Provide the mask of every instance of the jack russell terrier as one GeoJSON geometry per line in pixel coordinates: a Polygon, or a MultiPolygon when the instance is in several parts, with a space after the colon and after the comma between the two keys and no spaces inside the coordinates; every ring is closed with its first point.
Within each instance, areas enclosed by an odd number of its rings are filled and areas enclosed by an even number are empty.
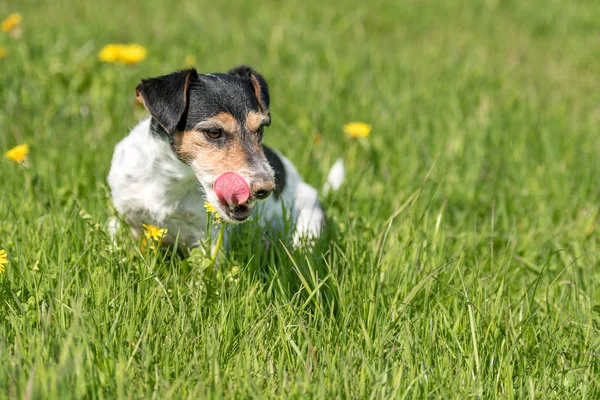
{"type": "MultiPolygon", "coordinates": [[[[319,237],[325,220],[316,189],[305,183],[291,162],[279,153],[261,144],[265,127],[271,124],[269,93],[266,80],[249,66],[239,66],[226,73],[200,74],[193,68],[141,81],[136,90],[136,96],[151,115],[142,121],[116,146],[108,179],[114,205],[137,239],[145,223],[169,229],[162,242],[169,244],[178,243],[180,249],[199,247],[205,239],[207,216],[204,204],[207,200],[224,221],[233,224],[247,221],[255,207],[261,225],[282,226],[285,217],[290,217],[295,224],[292,240],[296,248],[319,237]]],[[[338,160],[330,172],[326,188],[336,189],[341,185],[344,173],[342,161],[338,160]]],[[[111,232],[115,232],[119,222],[111,222],[111,232]]]]}

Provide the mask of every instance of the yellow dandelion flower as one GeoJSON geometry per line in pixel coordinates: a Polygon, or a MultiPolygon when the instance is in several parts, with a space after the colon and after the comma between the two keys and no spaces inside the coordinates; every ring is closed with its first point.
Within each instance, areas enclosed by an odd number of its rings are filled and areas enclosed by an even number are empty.
{"type": "Polygon", "coordinates": [[[120,61],[126,64],[134,64],[139,62],[145,59],[148,52],[146,48],[138,44],[131,44],[124,46],[121,50],[120,57],[120,61]]]}
{"type": "Polygon", "coordinates": [[[3,273],[5,270],[6,265],[8,265],[9,261],[8,262],[7,254],[5,250],[0,250],[0,273],[3,273]]]}
{"type": "Polygon", "coordinates": [[[212,214],[216,213],[216,209],[207,201],[204,202],[204,207],[208,213],[212,214]]]}
{"type": "Polygon", "coordinates": [[[192,55],[189,54],[185,57],[184,64],[187,68],[188,67],[194,66],[196,63],[196,57],[192,55]]]}
{"type": "Polygon", "coordinates": [[[11,149],[5,153],[5,157],[13,161],[18,162],[23,162],[26,158],[28,154],[29,150],[29,146],[26,144],[21,144],[11,149]]]}
{"type": "Polygon", "coordinates": [[[9,32],[16,28],[22,21],[22,17],[20,13],[13,13],[4,19],[0,25],[0,29],[4,32],[9,32]]]}
{"type": "Polygon", "coordinates": [[[116,62],[118,59],[121,45],[114,44],[110,44],[105,46],[104,46],[98,55],[99,59],[104,62],[116,62]]]}
{"type": "Polygon", "coordinates": [[[219,224],[223,223],[220,215],[214,207],[207,201],[205,201],[204,204],[204,208],[206,209],[207,213],[211,214],[213,217],[214,223],[219,224]]]}
{"type": "Polygon", "coordinates": [[[135,43],[133,44],[109,44],[104,46],[99,53],[98,57],[102,62],[113,63],[134,64],[139,62],[146,58],[148,51],[145,47],[135,43]]]}
{"type": "Polygon", "coordinates": [[[145,236],[149,239],[151,239],[155,241],[159,241],[168,233],[168,229],[164,228],[159,228],[153,225],[149,225],[143,224],[144,232],[145,236]]]}
{"type": "Polygon", "coordinates": [[[0,47],[0,59],[2,59],[6,56],[7,52],[5,47],[1,46],[0,47]]]}
{"type": "Polygon", "coordinates": [[[344,125],[344,132],[351,137],[355,138],[358,137],[368,137],[372,128],[370,124],[368,124],[361,122],[353,122],[344,125]]]}

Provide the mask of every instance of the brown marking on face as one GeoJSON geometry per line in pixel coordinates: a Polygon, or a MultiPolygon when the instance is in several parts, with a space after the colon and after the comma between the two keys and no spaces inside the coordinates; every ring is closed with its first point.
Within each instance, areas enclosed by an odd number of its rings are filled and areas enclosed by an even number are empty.
{"type": "MultiPolygon", "coordinates": [[[[240,125],[233,115],[229,113],[223,112],[201,122],[198,130],[180,131],[176,132],[174,136],[175,152],[179,159],[188,164],[200,157],[196,154],[202,153],[206,147],[206,153],[218,153],[226,150],[218,147],[208,139],[207,139],[201,128],[220,129],[227,135],[233,139],[233,142],[238,142],[241,134],[240,125]]],[[[208,159],[214,157],[208,154],[208,159]]]]}
{"type": "Polygon", "coordinates": [[[215,145],[203,132],[194,130],[176,132],[174,136],[174,149],[177,156],[181,161],[189,165],[194,164],[197,169],[202,171],[203,174],[209,174],[216,177],[226,172],[244,171],[252,171],[253,167],[251,162],[257,155],[265,157],[259,143],[251,148],[244,144],[241,135],[232,135],[226,145],[222,146],[215,145]],[[249,156],[249,152],[253,152],[253,156],[249,156]]]}
{"type": "Polygon", "coordinates": [[[240,135],[240,125],[236,118],[232,114],[225,112],[221,112],[213,117],[206,120],[202,122],[202,125],[207,125],[215,124],[225,132],[231,135],[240,135]]]}
{"type": "Polygon", "coordinates": [[[228,146],[218,147],[211,143],[202,132],[191,130],[192,131],[177,132],[174,138],[176,154],[180,160],[188,164],[194,164],[204,174],[209,174],[216,177],[226,172],[245,170],[251,170],[252,167],[249,162],[248,151],[242,143],[239,137],[235,137],[228,146]]]}
{"type": "Polygon", "coordinates": [[[243,130],[239,122],[232,114],[223,112],[205,120],[198,124],[196,129],[176,132],[173,137],[175,153],[180,160],[189,165],[194,165],[198,172],[212,176],[216,178],[226,172],[246,171],[252,173],[256,168],[256,161],[263,159],[268,164],[259,136],[255,133],[265,122],[265,115],[256,111],[251,111],[247,115],[243,130]],[[216,141],[207,137],[203,129],[221,129],[226,137],[225,141],[220,144],[216,141]]]}
{"type": "Polygon", "coordinates": [[[201,142],[200,137],[201,133],[196,131],[176,131],[173,136],[173,148],[176,155],[183,163],[189,164],[193,161],[195,152],[196,144],[201,142]]]}
{"type": "Polygon", "coordinates": [[[245,127],[248,132],[257,132],[261,127],[267,123],[268,119],[264,114],[255,111],[251,111],[246,115],[245,127]]]}

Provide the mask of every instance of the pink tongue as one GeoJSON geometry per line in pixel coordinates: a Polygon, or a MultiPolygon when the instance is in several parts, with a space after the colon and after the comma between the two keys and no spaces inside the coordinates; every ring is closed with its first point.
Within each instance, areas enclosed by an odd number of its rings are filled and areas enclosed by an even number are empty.
{"type": "Polygon", "coordinates": [[[214,184],[214,189],[220,201],[227,204],[236,206],[240,204],[244,204],[248,199],[250,194],[249,192],[249,188],[245,180],[238,174],[231,172],[227,172],[218,177],[214,184]]]}

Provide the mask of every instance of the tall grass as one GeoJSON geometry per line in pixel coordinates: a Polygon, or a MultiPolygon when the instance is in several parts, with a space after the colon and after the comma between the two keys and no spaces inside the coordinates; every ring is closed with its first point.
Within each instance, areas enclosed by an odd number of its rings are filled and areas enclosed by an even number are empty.
{"type": "Polygon", "coordinates": [[[9,398],[266,398],[598,398],[600,394],[600,244],[599,211],[600,3],[593,1],[478,1],[270,2],[266,1],[218,3],[205,1],[87,2],[11,0],[0,3],[0,18],[18,10],[23,16],[21,38],[0,34],[6,57],[0,61],[0,151],[25,142],[31,146],[27,168],[4,158],[0,162],[0,247],[8,252],[9,264],[0,278],[0,394],[9,398]],[[267,78],[271,88],[273,124],[265,134],[265,142],[286,154],[310,184],[320,188],[330,165],[341,155],[349,171],[343,188],[322,198],[328,214],[328,234],[313,253],[294,251],[286,240],[270,236],[251,223],[234,232],[232,243],[210,288],[201,268],[170,251],[144,251],[122,230],[114,247],[106,232],[107,220],[114,215],[106,182],[113,147],[145,113],[134,105],[134,88],[139,79],[182,68],[187,55],[195,55],[199,72],[222,71],[241,63],[251,64],[267,78]],[[97,55],[103,45],[115,42],[138,42],[149,49],[148,59],[132,67],[98,62],[97,55]],[[342,124],[360,120],[374,125],[369,139],[353,141],[342,134],[342,124]]]}

